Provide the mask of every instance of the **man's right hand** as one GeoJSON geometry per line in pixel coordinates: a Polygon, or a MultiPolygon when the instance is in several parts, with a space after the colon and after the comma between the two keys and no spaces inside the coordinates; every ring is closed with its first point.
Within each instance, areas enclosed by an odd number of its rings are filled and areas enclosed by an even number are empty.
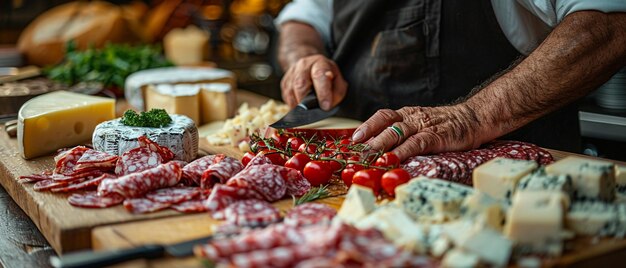
{"type": "Polygon", "coordinates": [[[320,54],[316,54],[300,58],[296,63],[291,65],[286,72],[281,82],[282,96],[283,100],[291,107],[295,107],[309,92],[312,87],[315,91],[321,108],[325,110],[329,110],[340,103],[346,95],[347,88],[347,84],[336,64],[331,60],[320,54]]]}

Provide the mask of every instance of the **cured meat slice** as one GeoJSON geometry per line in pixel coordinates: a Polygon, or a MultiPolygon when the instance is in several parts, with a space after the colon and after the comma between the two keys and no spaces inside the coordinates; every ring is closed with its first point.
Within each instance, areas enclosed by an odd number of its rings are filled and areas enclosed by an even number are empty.
{"type": "Polygon", "coordinates": [[[170,149],[164,146],[160,146],[158,143],[151,140],[144,135],[139,137],[138,138],[138,142],[140,146],[141,147],[146,148],[150,150],[159,154],[164,162],[168,162],[173,159],[174,159],[175,155],[170,149]]]}
{"type": "Polygon", "coordinates": [[[250,167],[251,166],[267,164],[272,164],[272,162],[268,157],[261,153],[260,153],[256,155],[255,155],[246,166],[246,168],[250,167]]]}
{"type": "Polygon", "coordinates": [[[124,200],[123,205],[128,211],[134,214],[140,214],[154,212],[165,209],[172,205],[168,203],[163,203],[155,202],[149,199],[145,198],[133,198],[124,200]]]}
{"type": "Polygon", "coordinates": [[[101,152],[96,150],[90,149],[86,151],[76,163],[75,170],[93,169],[97,169],[105,171],[111,170],[111,169],[115,168],[118,157],[117,155],[113,155],[103,152],[101,152]]]}
{"type": "Polygon", "coordinates": [[[231,257],[231,261],[234,267],[293,267],[299,261],[323,255],[326,252],[323,250],[319,250],[314,247],[313,248],[307,247],[303,247],[299,245],[288,245],[290,246],[277,247],[264,250],[260,250],[236,254],[231,257]]]}
{"type": "Polygon", "coordinates": [[[217,184],[212,190],[208,198],[205,202],[205,206],[208,212],[216,212],[226,208],[226,207],[235,202],[242,199],[237,192],[237,188],[220,184],[217,184]]]}
{"type": "Polygon", "coordinates": [[[246,227],[262,227],[277,222],[281,219],[280,211],[269,203],[265,201],[253,199],[238,201],[233,203],[226,208],[224,212],[225,220],[229,223],[239,226],[246,227]]]}
{"type": "Polygon", "coordinates": [[[73,183],[78,180],[82,179],[89,178],[97,177],[103,174],[103,172],[98,170],[84,170],[86,171],[75,173],[70,175],[54,174],[50,178],[56,181],[64,181],[69,183],[73,183]]]}
{"type": "Polygon", "coordinates": [[[289,168],[283,168],[279,170],[281,176],[286,180],[286,194],[294,196],[301,196],[307,193],[312,187],[309,181],[303,176],[301,172],[295,169],[289,168]]]}
{"type": "Polygon", "coordinates": [[[192,181],[197,185],[200,186],[200,181],[203,173],[213,164],[222,160],[220,159],[225,157],[225,155],[208,155],[203,157],[202,157],[195,160],[190,163],[183,168],[183,177],[192,181]]]}
{"type": "Polygon", "coordinates": [[[240,172],[243,168],[243,164],[238,160],[234,158],[225,156],[216,158],[221,160],[217,161],[208,167],[208,169],[203,172],[201,177],[200,184],[201,187],[207,189],[212,187],[216,183],[220,183],[224,184],[229,179],[236,174],[240,172]]]}
{"type": "Polygon", "coordinates": [[[171,187],[169,188],[164,188],[155,190],[147,193],[145,197],[150,200],[156,202],[160,203],[177,204],[186,201],[194,199],[202,194],[202,189],[195,187],[171,187]]]}
{"type": "Polygon", "coordinates": [[[337,214],[336,210],[327,205],[318,203],[304,203],[306,204],[299,205],[290,210],[285,217],[284,221],[285,225],[294,226],[298,227],[302,226],[318,224],[330,224],[333,217],[337,214]]]}
{"type": "Polygon", "coordinates": [[[118,159],[116,163],[115,172],[116,176],[122,176],[134,173],[140,172],[156,167],[164,162],[161,156],[157,153],[146,148],[141,147],[130,150],[122,154],[118,159]]]}
{"type": "Polygon", "coordinates": [[[273,202],[279,200],[285,195],[287,187],[286,182],[281,173],[281,170],[287,168],[281,166],[270,164],[259,165],[251,166],[243,170],[228,180],[227,185],[240,188],[249,188],[257,192],[264,197],[265,201],[273,202]]]}
{"type": "Polygon", "coordinates": [[[69,182],[65,181],[46,180],[42,180],[37,182],[36,182],[32,188],[36,191],[47,191],[53,188],[62,187],[69,185],[69,182]]]}
{"type": "Polygon", "coordinates": [[[114,206],[120,204],[124,201],[124,197],[120,195],[115,193],[105,196],[99,196],[95,191],[78,194],[72,194],[68,199],[69,203],[74,206],[88,208],[104,208],[114,206]]]}
{"type": "Polygon", "coordinates": [[[179,164],[175,162],[171,162],[137,173],[128,174],[117,179],[106,179],[101,182],[98,188],[98,194],[105,196],[114,192],[119,194],[128,198],[139,197],[150,191],[166,187],[170,187],[176,185],[180,181],[181,175],[181,168],[179,164]]]}
{"type": "Polygon", "coordinates": [[[80,183],[74,184],[59,188],[52,188],[51,191],[54,192],[68,192],[86,189],[91,188],[97,188],[101,181],[105,179],[113,179],[117,178],[113,175],[109,174],[102,174],[101,176],[97,176],[91,177],[88,179],[80,183]]]}
{"type": "Polygon", "coordinates": [[[40,174],[23,175],[18,178],[18,182],[23,183],[32,183],[44,180],[52,180],[52,176],[51,172],[47,172],[45,171],[40,174]]]}
{"type": "Polygon", "coordinates": [[[204,200],[190,200],[181,203],[172,205],[171,208],[179,212],[186,213],[191,213],[206,212],[207,210],[204,200]]]}
{"type": "Polygon", "coordinates": [[[60,156],[56,162],[56,166],[53,174],[72,174],[76,165],[78,161],[81,157],[89,148],[82,146],[77,146],[65,152],[60,156]]]}

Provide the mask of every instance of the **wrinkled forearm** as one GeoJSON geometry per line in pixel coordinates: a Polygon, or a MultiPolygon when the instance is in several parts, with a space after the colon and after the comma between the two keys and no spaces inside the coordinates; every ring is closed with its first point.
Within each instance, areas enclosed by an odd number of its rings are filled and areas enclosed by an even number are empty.
{"type": "Polygon", "coordinates": [[[280,31],[278,60],[283,70],[285,71],[292,65],[300,59],[304,57],[316,54],[324,54],[324,45],[321,37],[317,31],[312,26],[303,23],[290,21],[282,24],[280,31]]]}
{"type": "Polygon", "coordinates": [[[472,113],[479,126],[480,142],[486,142],[513,131],[530,122],[586,95],[601,85],[626,63],[626,13],[612,13],[608,14],[591,11],[583,11],[568,15],[553,31],[539,47],[518,65],[460,104],[472,113]]]}

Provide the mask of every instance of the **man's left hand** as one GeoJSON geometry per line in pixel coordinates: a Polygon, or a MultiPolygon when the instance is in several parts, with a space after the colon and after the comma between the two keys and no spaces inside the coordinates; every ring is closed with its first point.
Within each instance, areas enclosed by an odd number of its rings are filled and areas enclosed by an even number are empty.
{"type": "Polygon", "coordinates": [[[478,147],[481,143],[479,132],[480,124],[475,114],[464,105],[460,104],[452,106],[430,107],[405,107],[395,111],[387,109],[380,110],[371,117],[356,130],[352,137],[354,142],[364,142],[375,150],[392,151],[403,161],[412,156],[436,153],[446,151],[453,151],[466,150],[478,147]]]}

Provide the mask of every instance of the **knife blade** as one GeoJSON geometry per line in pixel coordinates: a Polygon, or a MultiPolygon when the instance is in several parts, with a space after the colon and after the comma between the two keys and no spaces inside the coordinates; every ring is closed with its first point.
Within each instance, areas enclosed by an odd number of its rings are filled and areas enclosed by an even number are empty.
{"type": "Polygon", "coordinates": [[[282,118],[269,126],[278,129],[292,128],[312,123],[333,116],[339,109],[338,105],[329,111],[322,110],[319,106],[318,100],[314,91],[311,91],[295,108],[290,111],[282,118]]]}
{"type": "Polygon", "coordinates": [[[158,259],[166,256],[179,257],[185,257],[193,255],[193,249],[195,245],[206,243],[213,239],[213,235],[207,236],[170,245],[146,245],[134,248],[106,251],[83,251],[67,254],[59,257],[55,256],[50,258],[50,262],[53,267],[60,268],[102,267],[109,266],[136,259],[158,259]]]}

